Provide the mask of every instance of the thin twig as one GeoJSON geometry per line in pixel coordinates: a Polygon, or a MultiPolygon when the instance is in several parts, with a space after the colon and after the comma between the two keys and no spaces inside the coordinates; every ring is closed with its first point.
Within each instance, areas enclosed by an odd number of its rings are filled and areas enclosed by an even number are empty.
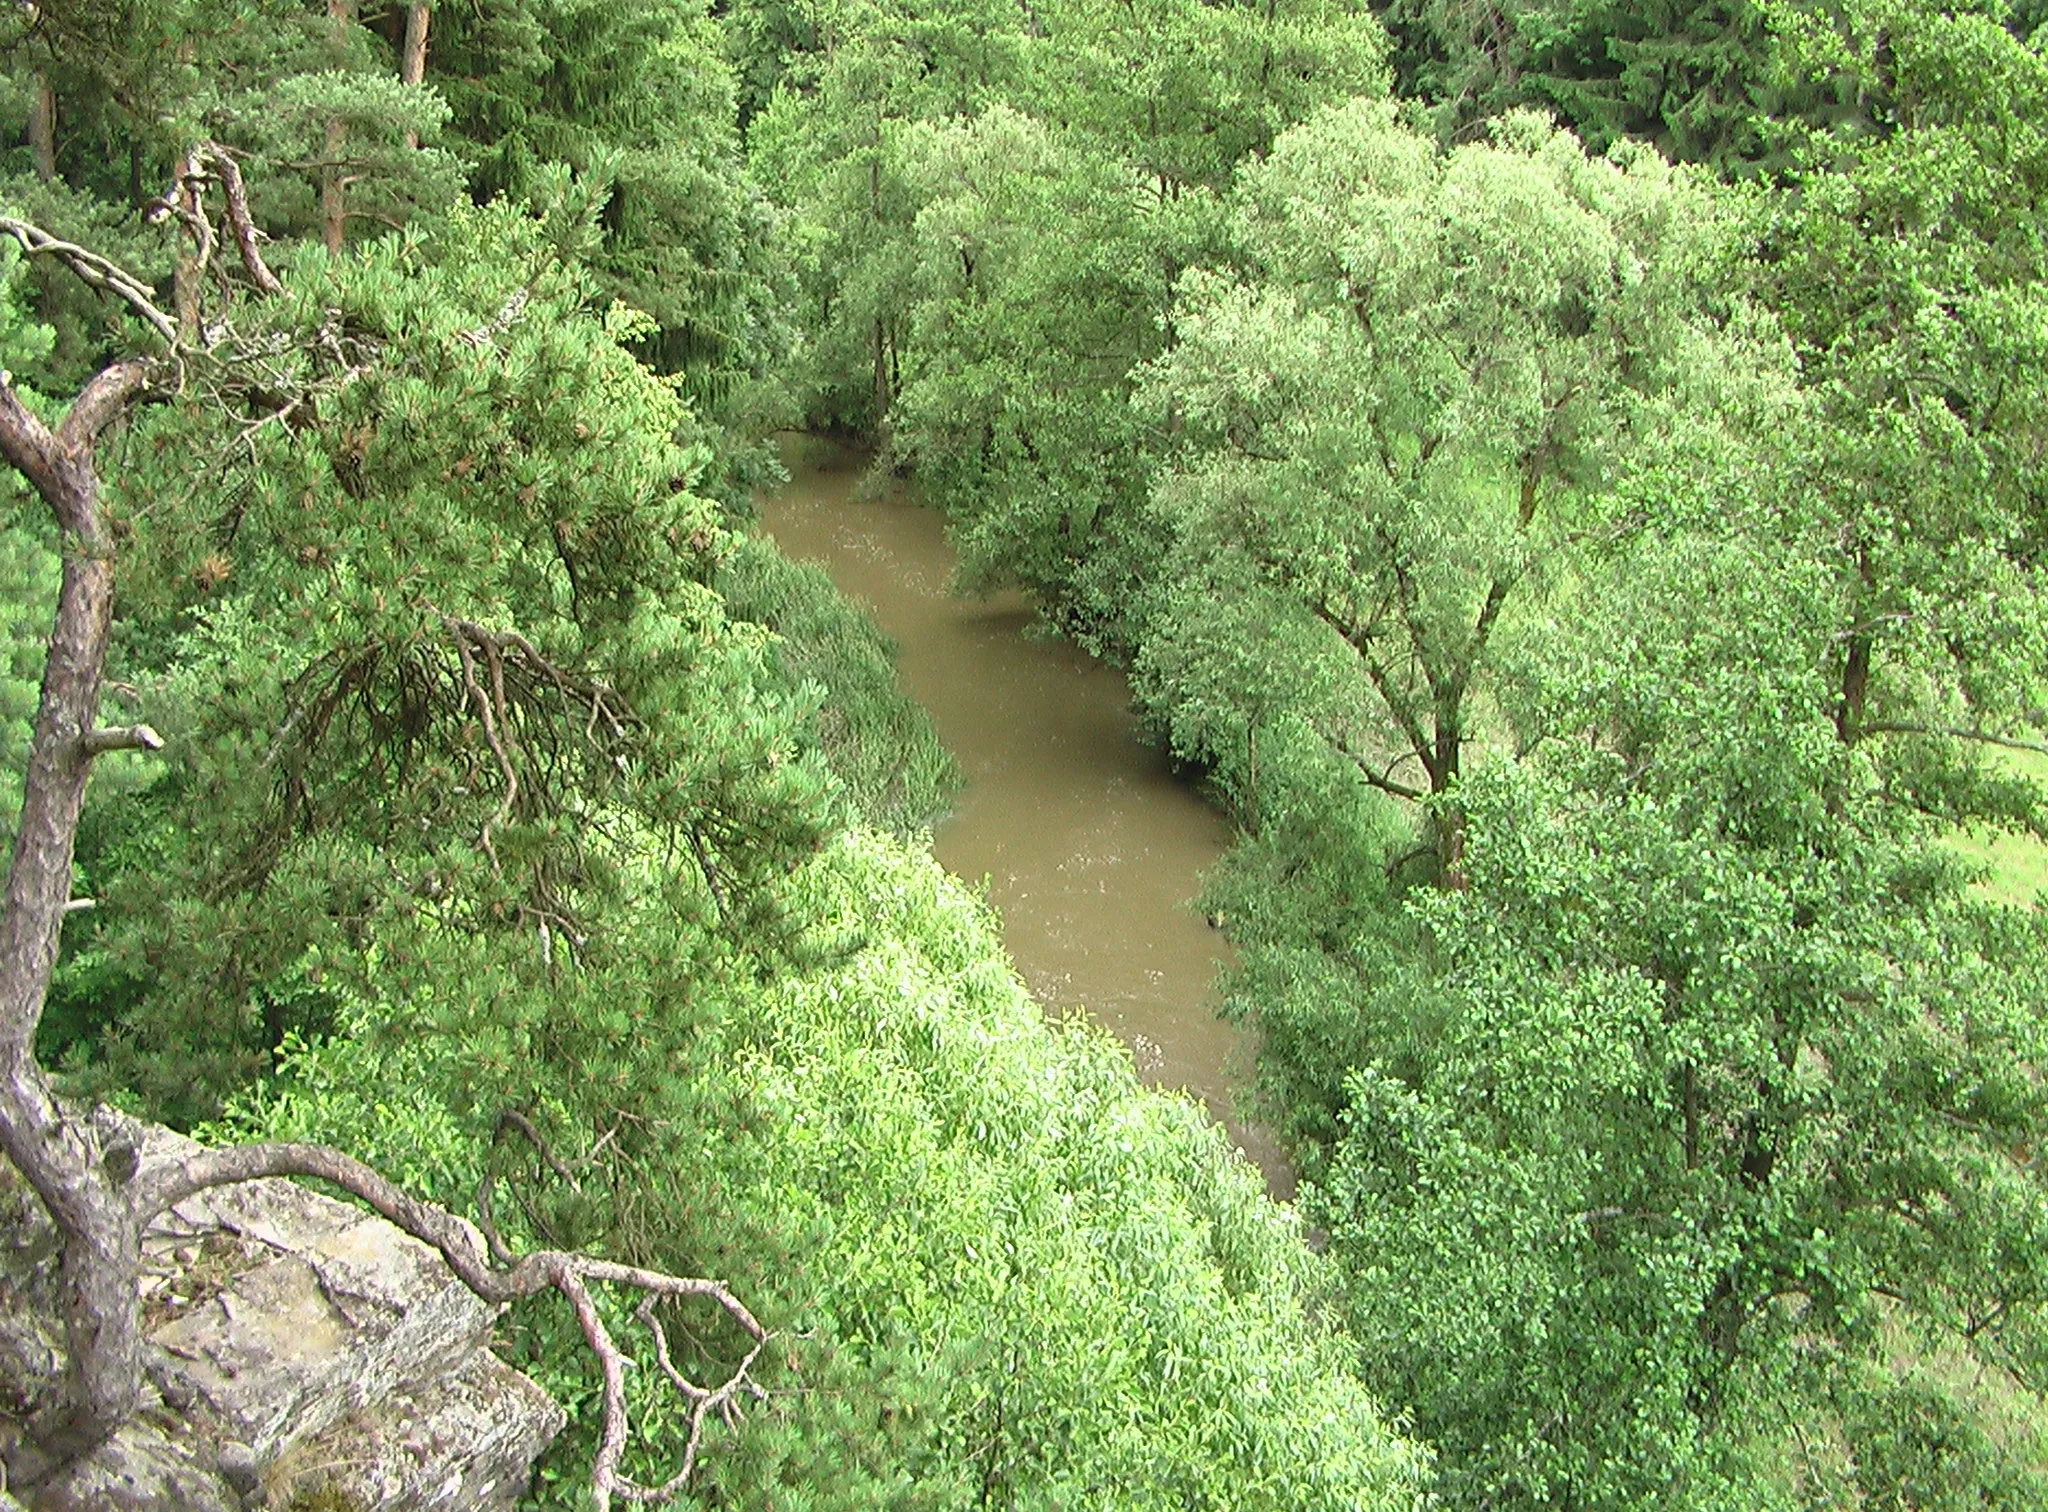
{"type": "Polygon", "coordinates": [[[1858,727],[1857,734],[1914,734],[1930,736],[1945,736],[2048,756],[2048,743],[2003,736],[1972,727],[1927,725],[1899,722],[1871,722],[1858,727]]]}
{"type": "Polygon", "coordinates": [[[524,1138],[553,1173],[573,1190],[581,1190],[574,1172],[557,1154],[535,1125],[523,1114],[513,1109],[508,1108],[501,1111],[494,1137],[494,1142],[508,1130],[518,1133],[524,1138]]]}
{"type": "MultiPolygon", "coordinates": [[[[532,1251],[507,1263],[479,1253],[473,1231],[444,1209],[418,1200],[358,1159],[325,1145],[270,1143],[206,1150],[150,1164],[133,1183],[133,1218],[140,1225],[202,1190],[270,1177],[297,1176],[325,1180],[362,1201],[411,1236],[437,1249],[462,1283],[486,1302],[507,1303],[555,1290],[571,1304],[586,1342],[598,1361],[603,1381],[599,1447],[591,1472],[592,1501],[599,1512],[609,1512],[614,1498],[643,1503],[672,1497],[682,1486],[678,1479],[666,1490],[644,1487],[622,1476],[618,1469],[630,1431],[624,1391],[625,1356],[605,1326],[589,1287],[596,1282],[638,1290],[653,1298],[703,1298],[713,1301],[753,1343],[743,1363],[717,1388],[699,1388],[668,1366],[662,1374],[690,1403],[697,1423],[707,1410],[725,1412],[740,1389],[757,1390],[746,1374],[769,1338],[768,1331],[722,1281],[679,1276],[559,1250],[532,1251]]],[[[694,1432],[684,1454],[693,1469],[699,1435],[694,1432]]],[[[657,1339],[657,1350],[665,1354],[665,1339],[657,1339]]]]}

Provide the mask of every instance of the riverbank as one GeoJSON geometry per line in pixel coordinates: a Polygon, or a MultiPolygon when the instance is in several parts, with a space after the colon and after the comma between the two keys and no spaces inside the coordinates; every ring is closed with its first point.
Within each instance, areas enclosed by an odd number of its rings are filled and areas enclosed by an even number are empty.
{"type": "Polygon", "coordinates": [[[1192,1092],[1224,1123],[1279,1198],[1293,1195],[1293,1175],[1270,1134],[1239,1116],[1233,1095],[1252,1078],[1250,1037],[1217,1016],[1216,976],[1229,957],[1229,945],[1190,905],[1202,874],[1230,844],[1231,825],[1171,772],[1165,756],[1140,737],[1123,676],[1064,642],[1031,634],[1036,617],[1020,594],[973,602],[947,593],[955,559],[938,516],[904,488],[863,489],[866,455],[833,440],[793,436],[784,442],[791,483],[761,504],[763,525],[788,555],[824,565],[841,591],[860,602],[899,646],[902,686],[926,711],[966,778],[954,812],[935,832],[934,854],[953,873],[982,888],[1002,919],[1005,948],[1049,1015],[1084,1011],[1122,1038],[1148,1084],[1192,1092]]]}

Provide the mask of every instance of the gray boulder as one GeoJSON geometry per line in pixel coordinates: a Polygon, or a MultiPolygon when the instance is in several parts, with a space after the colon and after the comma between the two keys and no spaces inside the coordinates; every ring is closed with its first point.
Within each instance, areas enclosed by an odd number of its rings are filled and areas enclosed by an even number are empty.
{"type": "MultiPolygon", "coordinates": [[[[96,1455],[31,1491],[15,1490],[30,1512],[236,1512],[255,1506],[279,1507],[324,1488],[362,1512],[495,1512],[512,1506],[529,1481],[533,1462],[564,1424],[564,1413],[539,1387],[489,1353],[496,1311],[460,1285],[437,1253],[380,1218],[287,1181],[267,1180],[201,1193],[164,1215],[145,1238],[144,1328],[161,1352],[151,1375],[162,1405],[141,1415],[96,1455]]],[[[17,1187],[0,1193],[0,1383],[0,1453],[17,1423],[55,1387],[62,1367],[62,1334],[53,1309],[56,1243],[38,1203],[17,1187]]],[[[164,1129],[141,1130],[145,1156],[167,1154],[186,1142],[164,1129]]]]}

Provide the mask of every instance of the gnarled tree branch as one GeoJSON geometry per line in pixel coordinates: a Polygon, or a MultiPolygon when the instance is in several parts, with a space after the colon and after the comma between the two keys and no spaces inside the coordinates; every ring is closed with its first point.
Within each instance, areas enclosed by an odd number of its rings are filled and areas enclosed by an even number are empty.
{"type": "Polygon", "coordinates": [[[739,1392],[755,1388],[748,1373],[770,1335],[722,1281],[669,1274],[561,1250],[540,1250],[496,1263],[483,1252],[474,1230],[444,1209],[415,1198],[364,1163],[330,1146],[295,1143],[265,1143],[203,1151],[146,1167],[135,1180],[134,1213],[140,1225],[200,1190],[270,1177],[311,1177],[329,1182],[362,1201],[411,1236],[437,1249],[461,1282],[484,1301],[503,1304],[554,1291],[570,1302],[603,1376],[600,1446],[591,1468],[594,1506],[604,1512],[616,1497],[637,1503],[673,1499],[693,1470],[706,1414],[727,1412],[739,1392]],[[642,1487],[618,1471],[630,1430],[623,1387],[627,1359],[606,1326],[589,1290],[594,1282],[640,1291],[645,1297],[636,1315],[650,1331],[663,1377],[690,1403],[691,1425],[680,1470],[660,1487],[642,1487]],[[711,1300],[753,1342],[742,1362],[715,1388],[698,1387],[675,1369],[653,1304],[691,1298],[711,1300]]]}
{"type": "Polygon", "coordinates": [[[30,255],[52,257],[62,262],[88,286],[121,299],[158,334],[167,346],[176,346],[178,334],[176,321],[156,305],[149,287],[104,256],[54,236],[31,223],[12,216],[0,215],[0,233],[11,237],[30,255]]]}
{"type": "MultiPolygon", "coordinates": [[[[114,543],[102,510],[94,453],[98,438],[147,391],[162,359],[132,358],[113,363],[87,383],[54,429],[38,417],[0,374],[0,455],[37,489],[66,537],[62,576],[0,917],[0,1155],[20,1171],[49,1212],[61,1236],[69,1372],[64,1399],[2,1466],[21,1485],[90,1453],[141,1406],[144,1376],[139,1281],[142,1233],[152,1218],[200,1190],[263,1178],[295,1175],[329,1181],[437,1251],[471,1292],[500,1305],[553,1290],[569,1302],[603,1373],[602,1424],[591,1484],[596,1506],[669,1499],[695,1467],[705,1416],[729,1413],[769,1335],[723,1282],[669,1274],[552,1248],[513,1257],[500,1243],[482,1251],[475,1231],[443,1209],[412,1197],[363,1162],[327,1146],[275,1143],[213,1150],[142,1164],[131,1141],[60,1107],[34,1050],[65,918],[72,910],[73,852],[91,763],[104,750],[158,748],[162,740],[144,724],[109,730],[95,723],[112,626],[114,543]],[[689,1402],[690,1429],[679,1472],[660,1487],[639,1486],[618,1470],[629,1433],[624,1392],[625,1357],[608,1330],[590,1289],[596,1284],[636,1290],[663,1377],[689,1402]],[[699,1387],[676,1370],[652,1304],[693,1298],[715,1303],[752,1344],[741,1363],[716,1387],[699,1387]]],[[[520,791],[507,722],[514,698],[564,700],[588,718],[583,738],[595,746],[624,735],[634,721],[617,693],[556,667],[523,637],[448,617],[466,685],[506,770],[505,819],[520,791]]],[[[181,330],[142,284],[109,260],[2,215],[0,229],[33,254],[57,257],[89,284],[124,299],[178,356],[181,330]]],[[[202,148],[191,161],[210,163],[227,189],[229,223],[250,278],[266,293],[280,288],[258,256],[238,173],[226,153],[202,148]]],[[[325,328],[303,344],[354,376],[341,335],[325,328]]],[[[217,343],[208,352],[222,365],[264,364],[289,348],[289,337],[221,360],[217,343]]],[[[500,318],[515,321],[525,304],[520,298],[500,318]]],[[[331,690],[328,717],[347,689],[331,690]]]]}
{"type": "Polygon", "coordinates": [[[259,235],[250,214],[246,188],[237,163],[228,150],[216,142],[202,143],[197,156],[198,163],[212,171],[222,183],[226,204],[224,214],[244,269],[259,291],[268,294],[281,294],[284,287],[268,267],[258,248],[259,235]]]}

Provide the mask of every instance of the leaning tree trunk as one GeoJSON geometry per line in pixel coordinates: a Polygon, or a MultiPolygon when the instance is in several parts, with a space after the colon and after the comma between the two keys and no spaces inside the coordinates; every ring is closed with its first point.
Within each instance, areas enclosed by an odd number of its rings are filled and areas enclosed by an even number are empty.
{"type": "Polygon", "coordinates": [[[70,1376],[64,1421],[36,1426],[36,1439],[61,1457],[81,1453],[99,1443],[135,1411],[141,1390],[141,1345],[136,1290],[140,1229],[92,1130],[65,1117],[35,1056],[35,1039],[55,961],[71,883],[74,842],[92,760],[99,751],[141,741],[93,728],[112,620],[113,574],[92,452],[99,433],[143,386],[149,369],[141,362],[115,363],[90,382],[54,433],[28,411],[10,385],[0,385],[0,453],[28,478],[52,509],[63,537],[62,578],[0,922],[0,1149],[22,1173],[66,1238],[62,1259],[70,1376]]]}

